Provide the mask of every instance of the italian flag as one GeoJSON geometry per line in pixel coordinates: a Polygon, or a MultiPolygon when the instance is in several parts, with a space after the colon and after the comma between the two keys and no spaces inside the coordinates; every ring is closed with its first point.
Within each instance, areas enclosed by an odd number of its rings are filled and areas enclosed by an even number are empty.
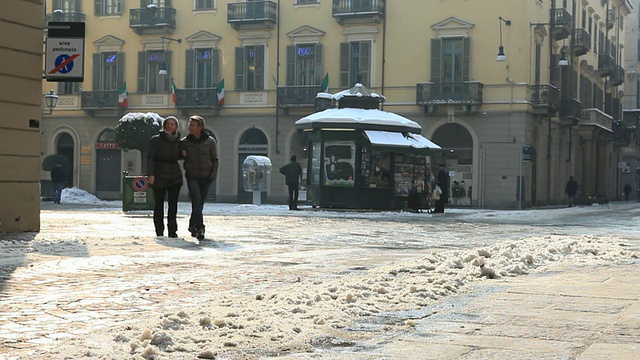
{"type": "Polygon", "coordinates": [[[118,89],[118,103],[119,107],[127,108],[128,107],[128,103],[126,85],[126,80],[118,89]]]}
{"type": "Polygon", "coordinates": [[[329,81],[328,74],[327,72],[321,84],[322,92],[328,93],[329,87],[329,81]]]}
{"type": "Polygon", "coordinates": [[[224,104],[225,91],[224,88],[224,79],[222,79],[216,88],[217,90],[217,99],[218,97],[217,105],[219,106],[223,106],[224,104]]]}
{"type": "Polygon", "coordinates": [[[172,77],[171,79],[171,91],[173,99],[173,102],[176,103],[177,101],[177,90],[178,90],[176,85],[172,77]]]}

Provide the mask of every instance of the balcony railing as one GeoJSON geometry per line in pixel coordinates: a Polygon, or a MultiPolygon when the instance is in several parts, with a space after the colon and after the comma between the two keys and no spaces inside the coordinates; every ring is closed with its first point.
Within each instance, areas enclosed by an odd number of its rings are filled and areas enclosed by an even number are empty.
{"type": "Polygon", "coordinates": [[[296,86],[278,87],[278,105],[283,108],[294,107],[311,107],[315,106],[315,100],[317,93],[321,92],[322,88],[316,85],[314,86],[296,86]]]}
{"type": "Polygon", "coordinates": [[[419,105],[446,105],[450,104],[459,105],[478,105],[482,104],[483,94],[483,84],[478,82],[467,82],[463,83],[421,83],[417,84],[416,93],[416,103],[419,105]]]}
{"type": "Polygon", "coordinates": [[[571,48],[574,55],[580,56],[585,54],[591,50],[591,37],[589,33],[584,29],[573,29],[572,40],[571,48]]]}
{"type": "Polygon", "coordinates": [[[333,0],[332,16],[339,22],[342,23],[347,19],[361,18],[369,18],[375,22],[380,22],[385,14],[385,0],[333,0]]]}
{"type": "Polygon", "coordinates": [[[546,84],[536,84],[530,86],[530,95],[531,103],[533,106],[533,111],[535,114],[551,116],[555,115],[555,114],[560,107],[560,90],[552,85],[546,84]]]}
{"type": "Polygon", "coordinates": [[[108,90],[106,91],[83,91],[81,94],[81,108],[84,110],[106,110],[117,109],[119,108],[118,97],[118,92],[115,90],[108,90]]]}
{"type": "Polygon", "coordinates": [[[148,30],[169,30],[172,32],[176,26],[176,9],[169,7],[159,7],[155,8],[130,9],[130,27],[140,35],[148,30]]]}
{"type": "Polygon", "coordinates": [[[206,89],[180,89],[176,92],[177,96],[175,107],[180,109],[191,108],[213,108],[218,106],[217,103],[218,101],[216,88],[210,88],[206,89]]]}
{"type": "Polygon", "coordinates": [[[611,97],[608,95],[605,101],[605,113],[611,116],[614,121],[623,121],[623,110],[622,101],[618,98],[611,97]]]}
{"type": "Polygon", "coordinates": [[[572,17],[570,13],[564,8],[558,8],[552,10],[552,15],[554,18],[554,27],[552,30],[556,40],[566,39],[571,33],[572,25],[572,17]]]}
{"type": "Polygon", "coordinates": [[[614,27],[616,18],[615,10],[614,9],[611,9],[607,10],[607,20],[606,25],[608,29],[612,29],[614,27]]]}
{"type": "Polygon", "coordinates": [[[623,84],[625,80],[625,69],[618,65],[614,65],[610,73],[610,85],[613,86],[618,86],[623,84]]]}
{"type": "Polygon", "coordinates": [[[228,3],[227,22],[232,25],[235,29],[239,29],[244,25],[262,25],[270,28],[274,26],[277,20],[277,4],[272,1],[252,1],[254,2],[228,3]]]}
{"type": "Polygon", "coordinates": [[[611,55],[607,54],[600,54],[598,57],[598,72],[601,77],[605,77],[610,75],[614,66],[615,66],[613,57],[611,55]]]}
{"type": "Polygon", "coordinates": [[[83,13],[75,12],[70,12],[68,13],[60,13],[46,14],[45,19],[45,27],[51,22],[85,22],[87,16],[83,13]]]}
{"type": "Polygon", "coordinates": [[[574,98],[565,98],[561,99],[560,106],[560,111],[559,116],[562,118],[570,119],[575,122],[579,121],[582,115],[582,104],[578,99],[574,98]]]}
{"type": "Polygon", "coordinates": [[[582,118],[580,122],[580,126],[595,126],[609,132],[613,132],[612,127],[612,117],[606,114],[600,110],[595,108],[585,109],[582,114],[582,118]]]}

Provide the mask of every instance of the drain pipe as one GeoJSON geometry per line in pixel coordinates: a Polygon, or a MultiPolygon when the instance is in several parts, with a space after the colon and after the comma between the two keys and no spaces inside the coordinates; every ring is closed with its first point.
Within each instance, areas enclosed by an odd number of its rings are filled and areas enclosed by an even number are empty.
{"type": "MultiPolygon", "coordinates": [[[[381,83],[381,95],[385,96],[384,95],[385,85],[385,76],[386,54],[386,29],[387,31],[386,22],[386,5],[385,3],[384,15],[383,19],[382,50],[382,60],[381,83]]],[[[382,102],[381,106],[381,110],[384,110],[384,102],[382,102]]]]}
{"type": "Polygon", "coordinates": [[[276,122],[275,127],[275,150],[276,154],[280,154],[279,147],[279,97],[278,84],[279,80],[280,58],[280,25],[281,21],[280,16],[280,5],[278,0],[277,5],[277,27],[276,62],[276,95],[275,118],[276,122]]]}

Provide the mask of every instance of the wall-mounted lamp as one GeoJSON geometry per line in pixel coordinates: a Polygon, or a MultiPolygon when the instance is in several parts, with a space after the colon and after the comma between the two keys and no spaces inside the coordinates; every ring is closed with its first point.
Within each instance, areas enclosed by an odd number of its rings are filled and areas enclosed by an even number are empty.
{"type": "Polygon", "coordinates": [[[504,49],[502,41],[502,23],[504,22],[506,27],[511,25],[511,20],[509,20],[503,19],[500,15],[499,20],[499,24],[500,42],[499,49],[497,57],[497,61],[499,62],[506,61],[506,56],[504,52],[504,49]]]}
{"type": "Polygon", "coordinates": [[[567,52],[565,48],[564,47],[561,51],[560,58],[558,64],[560,66],[568,66],[569,64],[568,60],[567,59],[567,52]]]}
{"type": "Polygon", "coordinates": [[[163,61],[162,61],[160,66],[159,75],[167,75],[168,73],[166,68],[166,64],[164,60],[165,56],[164,52],[165,50],[164,45],[164,41],[166,40],[170,43],[171,41],[175,41],[179,44],[183,41],[180,39],[176,39],[164,36],[161,36],[162,42],[162,51],[163,61]]]}
{"type": "Polygon", "coordinates": [[[59,96],[55,94],[53,89],[51,89],[49,93],[44,96],[46,105],[49,109],[50,110],[50,114],[52,114],[53,110],[57,105],[58,100],[59,96]]]}

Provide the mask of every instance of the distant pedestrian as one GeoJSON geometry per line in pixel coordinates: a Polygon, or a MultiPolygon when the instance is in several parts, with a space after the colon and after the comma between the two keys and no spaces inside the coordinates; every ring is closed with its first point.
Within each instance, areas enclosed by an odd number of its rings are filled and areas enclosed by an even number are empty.
{"type": "Polygon", "coordinates": [[[625,201],[628,201],[630,196],[631,190],[632,190],[630,184],[626,183],[623,189],[623,192],[625,197],[625,201]]]}
{"type": "Polygon", "coordinates": [[[568,206],[570,207],[574,207],[575,205],[575,198],[577,193],[578,187],[578,185],[573,176],[570,176],[568,182],[566,183],[565,190],[565,194],[567,195],[568,199],[568,206]]]}
{"type": "Polygon", "coordinates": [[[450,179],[443,163],[437,166],[438,170],[436,177],[436,191],[439,186],[440,190],[440,197],[436,200],[435,204],[435,208],[433,213],[444,213],[445,205],[448,201],[449,187],[449,181],[450,179]]]}
{"type": "Polygon", "coordinates": [[[149,181],[152,187],[155,200],[154,211],[154,225],[157,236],[163,236],[164,232],[164,203],[165,195],[168,195],[167,199],[168,205],[167,220],[168,236],[173,238],[177,237],[177,208],[179,194],[183,183],[183,179],[182,172],[178,163],[181,158],[180,149],[180,136],[178,119],[172,116],[168,116],[163,122],[161,131],[150,139],[150,149],[147,158],[149,181]]]}
{"type": "Polygon", "coordinates": [[[192,209],[188,228],[192,236],[200,240],[205,239],[205,226],[203,220],[203,211],[204,203],[208,193],[209,188],[217,176],[219,163],[217,152],[217,142],[205,132],[206,125],[203,117],[194,114],[190,118],[188,128],[190,134],[181,140],[182,155],[185,159],[184,166],[192,209]]]}
{"type": "Polygon", "coordinates": [[[54,165],[51,171],[51,177],[54,193],[54,203],[59,204],[61,203],[61,194],[66,185],[67,178],[67,174],[65,169],[59,163],[54,165]]]}
{"type": "Polygon", "coordinates": [[[279,170],[281,174],[285,175],[285,182],[288,188],[288,200],[289,210],[299,210],[297,206],[298,199],[299,195],[299,183],[302,179],[302,167],[297,161],[296,155],[292,155],[289,163],[281,167],[279,170]]]}

